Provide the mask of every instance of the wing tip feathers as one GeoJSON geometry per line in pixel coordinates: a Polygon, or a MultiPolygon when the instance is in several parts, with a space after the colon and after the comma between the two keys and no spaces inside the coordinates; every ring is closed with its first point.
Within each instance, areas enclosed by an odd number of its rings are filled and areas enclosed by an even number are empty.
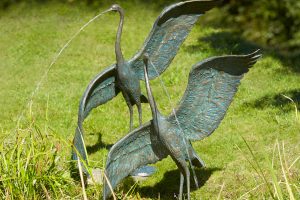
{"type": "Polygon", "coordinates": [[[247,55],[246,56],[247,59],[248,57],[247,62],[248,60],[247,64],[249,68],[253,66],[258,60],[259,59],[262,57],[261,51],[262,50],[258,49],[253,52],[247,55]]]}

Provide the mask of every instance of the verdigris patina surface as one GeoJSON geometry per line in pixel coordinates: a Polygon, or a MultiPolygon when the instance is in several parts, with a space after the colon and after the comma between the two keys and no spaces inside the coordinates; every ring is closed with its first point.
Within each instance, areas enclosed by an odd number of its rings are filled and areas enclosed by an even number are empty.
{"type": "MultiPolygon", "coordinates": [[[[236,55],[213,57],[205,60],[194,65],[189,75],[188,85],[183,97],[177,110],[169,116],[163,116],[158,110],[152,94],[148,79],[146,66],[151,69],[149,63],[149,56],[146,55],[144,59],[145,64],[144,69],[145,78],[148,97],[153,119],[149,122],[136,129],[115,144],[111,149],[108,155],[105,172],[110,185],[114,189],[119,182],[139,167],[156,162],[170,155],[180,171],[180,180],[179,199],[182,199],[183,188],[184,180],[186,180],[187,190],[187,196],[190,200],[190,171],[187,162],[197,167],[202,167],[203,163],[196,153],[191,144],[191,141],[200,140],[208,136],[218,127],[226,112],[235,94],[243,76],[256,61],[261,56],[257,51],[247,55],[236,55]]],[[[107,181],[105,181],[103,191],[103,200],[107,199],[112,194],[107,181]]],[[[198,187],[197,178],[194,173],[194,178],[196,186],[198,187]]]]}
{"type": "MultiPolygon", "coordinates": [[[[180,46],[187,36],[198,18],[207,11],[215,6],[220,2],[219,0],[203,1],[196,0],[177,3],[165,8],[155,22],[151,31],[140,51],[132,58],[128,62],[124,58],[121,49],[121,37],[124,19],[124,10],[118,5],[114,5],[107,11],[117,11],[120,15],[120,20],[117,32],[115,46],[115,51],[117,63],[110,66],[95,77],[90,83],[84,93],[79,106],[78,117],[78,125],[76,129],[75,136],[73,141],[74,147],[72,154],[72,159],[76,161],[79,157],[87,162],[87,154],[84,143],[83,134],[83,122],[93,108],[103,104],[115,97],[121,91],[128,106],[130,113],[130,130],[132,130],[133,124],[133,105],[137,105],[139,114],[139,123],[142,124],[142,116],[141,103],[147,102],[147,98],[141,94],[140,84],[139,81],[144,79],[142,55],[146,53],[153,64],[148,68],[149,78],[152,79],[163,73],[175,56],[180,46]]],[[[83,165],[84,172],[87,174],[86,166],[83,165]]]]}

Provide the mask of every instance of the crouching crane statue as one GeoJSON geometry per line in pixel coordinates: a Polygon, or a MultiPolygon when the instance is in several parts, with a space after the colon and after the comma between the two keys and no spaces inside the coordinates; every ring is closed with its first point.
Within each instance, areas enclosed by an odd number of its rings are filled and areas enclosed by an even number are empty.
{"type": "MultiPolygon", "coordinates": [[[[147,53],[152,62],[154,67],[150,66],[148,70],[149,78],[152,79],[163,73],[175,56],[180,46],[199,17],[219,3],[219,0],[201,1],[203,0],[193,0],[174,4],[164,9],[155,22],[149,35],[141,49],[135,56],[128,61],[124,59],[121,49],[121,37],[124,19],[124,10],[118,5],[114,5],[105,12],[112,11],[118,12],[120,16],[119,26],[117,31],[115,45],[116,63],[108,67],[94,78],[87,87],[80,102],[78,114],[78,122],[73,143],[76,150],[73,150],[72,159],[77,161],[79,153],[82,159],[87,161],[87,155],[84,144],[83,135],[83,122],[93,108],[95,108],[105,103],[113,98],[121,92],[126,102],[130,112],[130,130],[132,130],[133,124],[133,105],[137,105],[139,116],[139,124],[142,125],[142,114],[141,103],[147,102],[147,98],[141,94],[140,84],[139,81],[144,79],[143,66],[143,60],[142,55],[147,53]]],[[[83,165],[85,174],[87,171],[83,165]]]]}
{"type": "MultiPolygon", "coordinates": [[[[192,146],[190,141],[200,140],[208,136],[217,128],[224,116],[236,92],[241,79],[251,66],[255,64],[257,60],[261,55],[256,51],[248,55],[236,55],[213,57],[198,63],[194,65],[189,75],[188,85],[183,97],[178,108],[174,113],[167,117],[163,116],[158,110],[152,94],[149,82],[147,67],[149,58],[145,55],[145,61],[144,72],[148,97],[153,119],[149,122],[136,129],[115,144],[111,149],[108,155],[105,172],[113,190],[121,180],[127,176],[133,171],[141,166],[154,163],[165,158],[169,155],[176,164],[180,172],[180,180],[179,199],[182,199],[184,179],[186,180],[188,199],[190,199],[190,172],[186,161],[190,160],[192,165],[201,167],[202,163],[192,146]]],[[[103,199],[105,200],[112,194],[107,182],[105,181],[103,190],[103,199]]],[[[197,187],[197,179],[194,173],[195,182],[197,187]]]]}

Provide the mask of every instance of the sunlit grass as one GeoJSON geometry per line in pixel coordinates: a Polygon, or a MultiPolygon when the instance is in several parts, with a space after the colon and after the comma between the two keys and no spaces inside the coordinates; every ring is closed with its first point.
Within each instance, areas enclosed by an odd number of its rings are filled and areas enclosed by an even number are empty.
{"type": "MultiPolygon", "coordinates": [[[[30,104],[28,104],[30,95],[55,56],[63,46],[78,29],[98,13],[109,7],[104,5],[97,10],[83,6],[52,3],[32,5],[17,5],[0,14],[0,20],[0,103],[1,157],[1,197],[9,199],[13,197],[29,199],[33,198],[78,199],[82,198],[82,189],[80,181],[71,179],[69,170],[72,139],[76,125],[79,100],[91,78],[107,66],[115,62],[114,47],[115,34],[119,17],[115,14],[106,14],[95,21],[76,37],[55,63],[30,104]],[[24,109],[24,115],[18,124],[19,115],[24,109]]],[[[212,136],[193,145],[200,156],[206,163],[208,169],[196,171],[202,187],[192,192],[192,199],[266,199],[271,198],[286,199],[299,198],[300,141],[298,112],[300,91],[299,74],[277,57],[262,50],[263,57],[244,78],[237,94],[224,120],[212,136]]],[[[247,53],[248,46],[221,36],[224,30],[201,26],[201,20],[192,31],[169,68],[161,77],[170,95],[170,101],[162,88],[159,78],[152,81],[153,91],[160,110],[167,115],[180,100],[186,87],[188,74],[193,64],[207,57],[234,53],[247,53]]],[[[84,124],[91,167],[103,169],[109,145],[126,135],[129,129],[129,116],[128,109],[121,95],[93,111],[84,124]]],[[[117,198],[154,199],[169,199],[179,192],[179,173],[173,161],[169,158],[155,164],[158,170],[155,175],[142,183],[136,184],[130,179],[125,181],[116,193],[117,198]]],[[[122,48],[126,58],[130,58],[142,45],[160,11],[151,6],[144,4],[137,5],[121,2],[126,12],[125,24],[122,40],[122,48]]],[[[98,199],[102,192],[101,184],[85,188],[89,199],[98,199]]],[[[148,121],[151,117],[148,105],[143,105],[143,122],[148,121]]],[[[138,125],[137,112],[133,121],[138,125]]]]}
{"type": "Polygon", "coordinates": [[[60,155],[61,149],[60,141],[51,133],[45,135],[45,132],[41,132],[40,128],[33,123],[31,123],[25,128],[19,128],[15,131],[14,135],[10,134],[0,144],[1,157],[0,162],[0,170],[1,174],[0,179],[0,191],[1,199],[32,199],[43,198],[47,199],[56,198],[64,198],[69,197],[74,194],[77,188],[75,182],[71,179],[66,159],[60,155]]]}
{"type": "Polygon", "coordinates": [[[265,160],[268,164],[270,168],[263,168],[258,162],[256,157],[253,153],[252,149],[245,140],[245,144],[246,144],[251,156],[251,158],[248,157],[244,151],[245,158],[252,167],[255,172],[260,176],[261,180],[256,186],[241,196],[240,199],[246,199],[250,197],[254,193],[258,190],[264,190],[269,193],[272,199],[281,199],[279,200],[288,199],[292,199],[290,200],[298,199],[300,190],[298,169],[293,165],[298,161],[300,157],[290,158],[286,153],[284,140],[280,144],[279,141],[275,141],[273,152],[272,161],[267,154],[265,160]]]}

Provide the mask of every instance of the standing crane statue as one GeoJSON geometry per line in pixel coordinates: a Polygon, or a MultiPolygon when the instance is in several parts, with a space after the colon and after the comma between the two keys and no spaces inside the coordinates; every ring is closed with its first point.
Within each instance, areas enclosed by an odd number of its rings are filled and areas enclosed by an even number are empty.
{"type": "MultiPolygon", "coordinates": [[[[153,79],[163,73],[175,56],[180,46],[187,36],[199,17],[212,8],[219,4],[220,0],[211,0],[207,1],[199,0],[194,0],[174,4],[164,9],[155,22],[149,35],[141,49],[135,56],[128,61],[124,59],[121,49],[121,37],[124,19],[124,10],[118,5],[113,5],[105,12],[112,11],[119,12],[120,18],[115,44],[116,63],[108,67],[94,78],[89,84],[84,93],[79,106],[77,126],[73,142],[74,146],[72,154],[72,160],[78,160],[78,153],[83,161],[84,159],[87,163],[87,153],[85,147],[83,136],[83,122],[93,108],[100,106],[113,98],[121,92],[126,102],[130,112],[130,132],[133,127],[133,105],[137,105],[139,116],[139,124],[142,125],[142,114],[141,103],[147,102],[147,98],[141,94],[140,83],[139,81],[144,79],[143,66],[143,60],[142,55],[147,53],[154,67],[148,67],[149,79],[153,79]]],[[[85,174],[87,172],[86,168],[83,166],[85,174]]]]}
{"type": "MultiPolygon", "coordinates": [[[[115,144],[111,149],[108,155],[105,172],[109,184],[105,180],[103,191],[103,200],[107,199],[112,193],[111,189],[114,189],[120,181],[141,166],[154,163],[163,159],[170,155],[180,171],[180,180],[179,199],[182,199],[183,188],[184,180],[186,180],[188,199],[190,199],[190,172],[186,161],[190,161],[190,164],[201,167],[202,163],[192,146],[190,141],[200,140],[208,136],[217,128],[224,116],[236,92],[241,79],[251,66],[255,64],[257,60],[261,55],[256,51],[248,55],[236,55],[213,57],[205,60],[194,65],[189,75],[188,85],[183,97],[178,108],[174,113],[167,117],[163,116],[158,110],[150,88],[147,68],[149,56],[145,56],[145,61],[144,71],[148,98],[152,113],[152,120],[136,129],[115,144]]],[[[198,186],[196,177],[194,173],[195,184],[198,186]]]]}

